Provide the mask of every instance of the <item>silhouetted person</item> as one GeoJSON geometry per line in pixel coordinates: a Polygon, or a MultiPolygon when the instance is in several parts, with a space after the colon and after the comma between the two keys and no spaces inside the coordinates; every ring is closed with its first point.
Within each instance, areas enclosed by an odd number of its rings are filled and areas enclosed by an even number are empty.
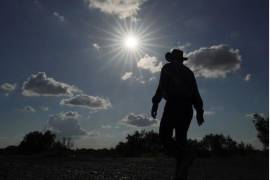
{"type": "Polygon", "coordinates": [[[162,118],[160,123],[159,134],[162,142],[167,152],[175,157],[177,161],[176,170],[176,179],[183,180],[187,179],[188,166],[189,167],[187,160],[188,153],[186,150],[187,136],[187,132],[191,122],[193,115],[193,105],[197,113],[196,117],[199,125],[201,125],[204,121],[203,114],[204,112],[203,107],[203,103],[200,95],[198,89],[195,77],[192,71],[182,63],[188,58],[183,57],[183,51],[174,48],[171,52],[166,53],[165,58],[169,62],[162,67],[159,84],[155,94],[152,99],[153,104],[151,112],[152,117],[156,118],[158,107],[158,105],[163,97],[166,101],[166,102],[162,118]],[[173,138],[173,130],[175,130],[175,141],[173,138]]]}

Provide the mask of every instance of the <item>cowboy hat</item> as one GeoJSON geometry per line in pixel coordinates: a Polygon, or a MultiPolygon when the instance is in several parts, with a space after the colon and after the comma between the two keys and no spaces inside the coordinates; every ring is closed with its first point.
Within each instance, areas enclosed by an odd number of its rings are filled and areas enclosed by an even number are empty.
{"type": "Polygon", "coordinates": [[[170,52],[167,52],[165,55],[165,59],[170,62],[177,60],[182,60],[184,61],[189,59],[187,57],[183,57],[183,51],[179,49],[174,49],[170,52]]]}

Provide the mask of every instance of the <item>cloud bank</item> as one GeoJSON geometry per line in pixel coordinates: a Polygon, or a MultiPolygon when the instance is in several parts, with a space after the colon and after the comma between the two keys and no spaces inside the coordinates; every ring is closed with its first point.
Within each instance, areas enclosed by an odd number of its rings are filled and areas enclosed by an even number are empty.
{"type": "Polygon", "coordinates": [[[157,125],[158,121],[157,119],[154,119],[144,114],[138,114],[130,113],[121,120],[121,123],[129,126],[136,127],[147,127],[157,125]]]}
{"type": "Polygon", "coordinates": [[[114,15],[118,16],[120,19],[124,19],[129,17],[133,17],[137,15],[137,14],[140,9],[140,6],[147,0],[85,0],[87,1],[90,8],[93,8],[98,9],[102,12],[107,14],[114,15]]]}
{"type": "Polygon", "coordinates": [[[92,110],[96,110],[107,109],[110,107],[111,107],[111,102],[107,99],[100,97],[96,96],[92,96],[83,94],[79,95],[77,95],[72,97],[61,100],[60,104],[63,105],[65,105],[73,107],[80,107],[87,108],[92,110]]]}
{"type": "Polygon", "coordinates": [[[33,74],[23,83],[22,90],[22,94],[25,96],[60,96],[73,95],[73,93],[77,93],[82,91],[77,88],[77,87],[61,82],[59,82],[47,76],[45,72],[39,72],[35,74],[33,74]]]}
{"type": "Polygon", "coordinates": [[[78,119],[80,116],[77,112],[69,111],[67,112],[61,112],[57,114],[50,116],[49,120],[48,121],[48,129],[49,129],[55,132],[59,135],[65,137],[78,136],[87,135],[87,132],[83,129],[81,127],[79,123],[78,119]]]}
{"type": "Polygon", "coordinates": [[[186,61],[186,65],[190,67],[194,72],[196,76],[200,77],[211,78],[224,78],[230,73],[237,71],[240,67],[241,60],[241,56],[239,51],[238,49],[234,49],[228,46],[228,45],[221,44],[219,45],[214,45],[210,47],[203,47],[189,53],[186,55],[190,58],[188,59],[190,60],[186,61]]]}

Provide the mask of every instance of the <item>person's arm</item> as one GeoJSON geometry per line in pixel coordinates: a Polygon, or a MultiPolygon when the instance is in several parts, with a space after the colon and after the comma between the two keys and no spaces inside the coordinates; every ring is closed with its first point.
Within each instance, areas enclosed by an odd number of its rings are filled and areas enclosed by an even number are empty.
{"type": "Polygon", "coordinates": [[[199,92],[196,80],[194,74],[192,74],[193,80],[193,89],[194,87],[193,102],[194,108],[196,109],[197,115],[196,115],[199,126],[200,125],[204,122],[203,113],[204,115],[203,102],[199,92]]]}
{"type": "Polygon", "coordinates": [[[153,118],[155,118],[157,114],[158,106],[158,105],[162,99],[164,95],[166,86],[167,86],[167,76],[165,71],[163,67],[161,71],[159,83],[155,94],[152,99],[153,106],[152,107],[151,114],[153,118]]]}

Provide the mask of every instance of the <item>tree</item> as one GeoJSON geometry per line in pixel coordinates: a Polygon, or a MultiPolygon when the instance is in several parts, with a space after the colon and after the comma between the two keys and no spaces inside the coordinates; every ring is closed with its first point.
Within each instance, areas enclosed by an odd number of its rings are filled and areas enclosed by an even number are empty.
{"type": "Polygon", "coordinates": [[[216,155],[224,155],[225,153],[225,149],[226,139],[222,134],[218,135],[220,134],[208,134],[210,135],[206,135],[202,140],[202,142],[201,142],[205,149],[215,154],[216,155]]]}
{"type": "Polygon", "coordinates": [[[44,145],[42,145],[43,135],[42,133],[38,131],[33,131],[35,132],[31,132],[25,135],[22,141],[19,146],[20,150],[25,153],[34,153],[41,152],[43,148],[44,145]]]}
{"type": "Polygon", "coordinates": [[[118,143],[118,144],[115,149],[120,155],[129,156],[138,156],[147,154],[151,154],[151,155],[160,153],[162,151],[162,147],[158,133],[151,131],[147,132],[143,130],[141,131],[136,131],[132,134],[129,134],[126,138],[127,141],[118,143]]]}
{"type": "Polygon", "coordinates": [[[257,131],[257,136],[260,141],[263,145],[263,148],[266,152],[269,148],[269,117],[265,117],[259,114],[255,113],[253,116],[253,122],[257,131]]]}
{"type": "Polygon", "coordinates": [[[43,140],[43,148],[44,150],[48,150],[52,148],[53,148],[55,141],[56,135],[54,134],[50,131],[46,131],[43,135],[42,142],[43,140]]]}
{"type": "Polygon", "coordinates": [[[44,133],[37,131],[33,131],[35,132],[31,132],[25,135],[22,141],[19,146],[20,151],[24,153],[37,153],[50,150],[50,149],[54,148],[56,142],[55,141],[56,135],[51,132],[52,131],[47,131],[44,133]]]}

